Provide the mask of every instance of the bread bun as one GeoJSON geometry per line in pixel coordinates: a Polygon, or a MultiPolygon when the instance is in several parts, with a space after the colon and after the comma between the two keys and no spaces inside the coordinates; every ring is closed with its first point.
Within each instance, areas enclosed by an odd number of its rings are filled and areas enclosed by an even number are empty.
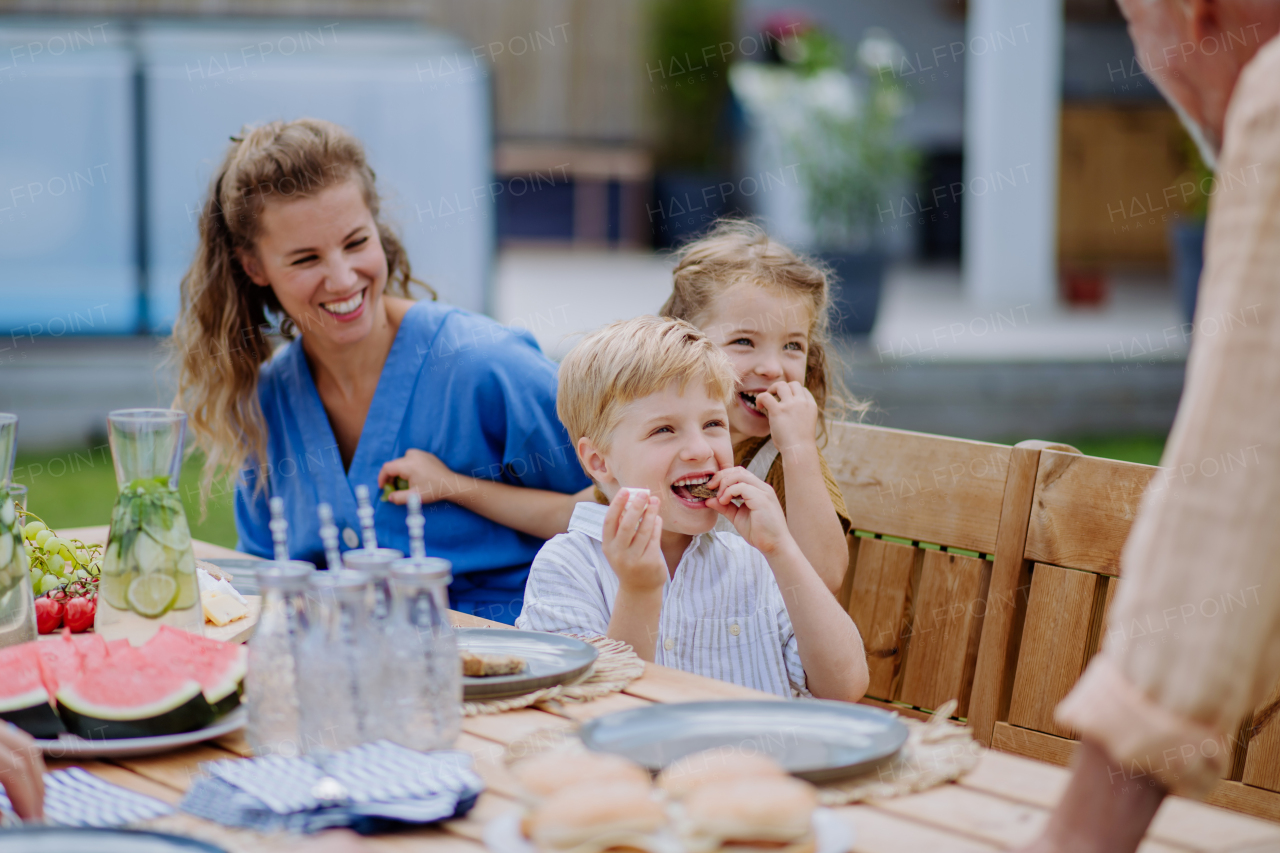
{"type": "Polygon", "coordinates": [[[547,797],[566,787],[581,783],[630,782],[648,787],[651,783],[648,771],[622,756],[605,753],[582,753],[554,751],[517,762],[510,768],[516,779],[533,798],[547,797]]]}
{"type": "Polygon", "coordinates": [[[618,848],[634,848],[638,850],[658,850],[651,836],[667,823],[665,809],[654,798],[649,783],[624,782],[588,783],[564,787],[534,808],[522,822],[522,830],[538,849],[552,853],[597,853],[618,848]]]}
{"type": "Polygon", "coordinates": [[[814,786],[797,779],[757,777],[701,787],[691,792],[683,801],[682,833],[688,840],[690,849],[714,849],[718,847],[763,846],[783,848],[794,853],[812,844],[812,816],[819,803],[814,786]]]}
{"type": "Polygon", "coordinates": [[[664,768],[657,778],[657,785],[671,797],[677,799],[682,798],[692,791],[705,786],[751,778],[787,778],[787,774],[777,762],[765,756],[756,754],[749,755],[737,750],[712,749],[683,757],[664,768]]]}

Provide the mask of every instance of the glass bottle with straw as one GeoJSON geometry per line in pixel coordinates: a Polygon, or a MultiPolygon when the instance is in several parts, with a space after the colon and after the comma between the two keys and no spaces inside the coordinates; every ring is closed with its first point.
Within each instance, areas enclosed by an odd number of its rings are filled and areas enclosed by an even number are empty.
{"type": "Polygon", "coordinates": [[[419,494],[410,491],[409,502],[410,557],[396,562],[392,568],[393,610],[388,655],[401,677],[394,683],[390,702],[395,723],[392,739],[408,747],[421,750],[450,748],[460,733],[462,692],[461,669],[456,640],[448,614],[447,588],[451,578],[451,565],[447,560],[426,557],[423,536],[424,522],[419,494]]]}
{"type": "Polygon", "coordinates": [[[111,412],[108,417],[108,433],[119,491],[112,518],[100,579],[94,630],[106,639],[127,638],[137,646],[151,637],[162,624],[203,635],[204,618],[200,600],[190,532],[178,487],[187,416],[183,411],[164,409],[125,409],[111,412]]]}
{"type": "Polygon", "coordinates": [[[246,736],[256,755],[297,756],[301,751],[297,665],[298,646],[305,633],[305,606],[309,577],[316,572],[313,563],[288,560],[287,523],[283,517],[283,500],[274,496],[269,502],[272,519],[270,523],[276,559],[255,569],[256,581],[262,597],[262,609],[258,624],[248,646],[249,658],[246,679],[246,701],[249,715],[246,736]]]}
{"type": "Polygon", "coordinates": [[[372,608],[370,579],[366,572],[345,568],[338,547],[338,534],[330,505],[323,503],[318,507],[321,522],[320,535],[325,548],[329,571],[315,573],[310,580],[307,604],[308,627],[299,658],[300,694],[300,727],[304,753],[343,750],[366,741],[364,719],[374,713],[381,700],[377,668],[368,666],[370,652],[378,652],[377,645],[370,642],[369,615],[372,608]]]}
{"type": "Polygon", "coordinates": [[[25,488],[12,483],[12,474],[16,450],[18,416],[0,412],[0,648],[37,639],[37,632],[29,565],[25,548],[20,511],[20,496],[25,494],[25,488]]]}

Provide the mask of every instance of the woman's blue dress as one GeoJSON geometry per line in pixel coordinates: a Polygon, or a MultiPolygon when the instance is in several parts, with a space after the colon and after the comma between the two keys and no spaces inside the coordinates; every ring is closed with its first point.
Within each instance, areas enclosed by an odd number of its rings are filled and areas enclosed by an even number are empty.
{"type": "MultiPolygon", "coordinates": [[[[282,496],[289,525],[289,556],[324,565],[316,506],[323,501],[332,505],[344,551],[359,546],[355,486],[364,483],[374,497],[378,544],[409,552],[405,507],[379,501],[377,482],[380,466],[414,448],[430,451],[454,472],[522,486],[574,493],[589,484],[555,410],[556,370],[527,332],[503,326],[484,316],[432,302],[419,302],[406,313],[384,366],[350,468],[346,470],[299,340],[282,347],[261,371],[258,390],[269,437],[267,464],[247,468],[235,495],[239,550],[265,558],[273,554],[267,498],[282,496]],[[267,489],[254,494],[258,477],[266,476],[267,489]]],[[[424,506],[427,554],[450,560],[455,574],[449,597],[453,608],[511,624],[520,611],[528,567],[543,541],[488,520],[447,499],[424,506]]]]}

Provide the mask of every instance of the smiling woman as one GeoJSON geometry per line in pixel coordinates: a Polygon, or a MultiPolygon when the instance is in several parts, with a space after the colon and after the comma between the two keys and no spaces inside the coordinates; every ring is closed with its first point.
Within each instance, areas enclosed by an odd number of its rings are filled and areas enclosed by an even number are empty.
{"type": "MultiPolygon", "coordinates": [[[[195,443],[206,453],[205,488],[221,474],[239,474],[236,514],[240,550],[266,557],[273,551],[265,505],[272,495],[285,499],[292,557],[323,563],[316,509],[320,502],[332,504],[347,549],[358,546],[355,486],[376,487],[382,465],[412,453],[428,452],[458,470],[515,485],[572,492],[587,484],[555,415],[555,370],[529,335],[459,309],[409,298],[414,281],[404,247],[382,219],[374,176],[358,140],[336,125],[312,118],[248,128],[228,149],[202,210],[199,248],[183,283],[182,306],[171,343],[179,369],[178,407],[188,411],[195,443]],[[273,353],[270,338],[275,333],[290,341],[273,353]]],[[[442,501],[431,506],[426,533],[428,551],[454,563],[453,606],[508,623],[518,616],[527,567],[541,542],[442,501]]],[[[404,505],[382,503],[374,513],[379,541],[407,552],[404,505]]]]}

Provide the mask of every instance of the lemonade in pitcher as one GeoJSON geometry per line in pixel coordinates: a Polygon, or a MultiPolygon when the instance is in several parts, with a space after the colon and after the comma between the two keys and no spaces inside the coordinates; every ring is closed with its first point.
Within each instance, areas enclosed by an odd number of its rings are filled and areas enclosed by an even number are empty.
{"type": "Polygon", "coordinates": [[[109,437],[119,488],[100,576],[95,631],[108,639],[125,637],[136,645],[148,639],[163,624],[202,635],[203,619],[189,527],[177,488],[185,434],[186,414],[177,410],[132,409],[112,412],[108,417],[109,437]]]}

